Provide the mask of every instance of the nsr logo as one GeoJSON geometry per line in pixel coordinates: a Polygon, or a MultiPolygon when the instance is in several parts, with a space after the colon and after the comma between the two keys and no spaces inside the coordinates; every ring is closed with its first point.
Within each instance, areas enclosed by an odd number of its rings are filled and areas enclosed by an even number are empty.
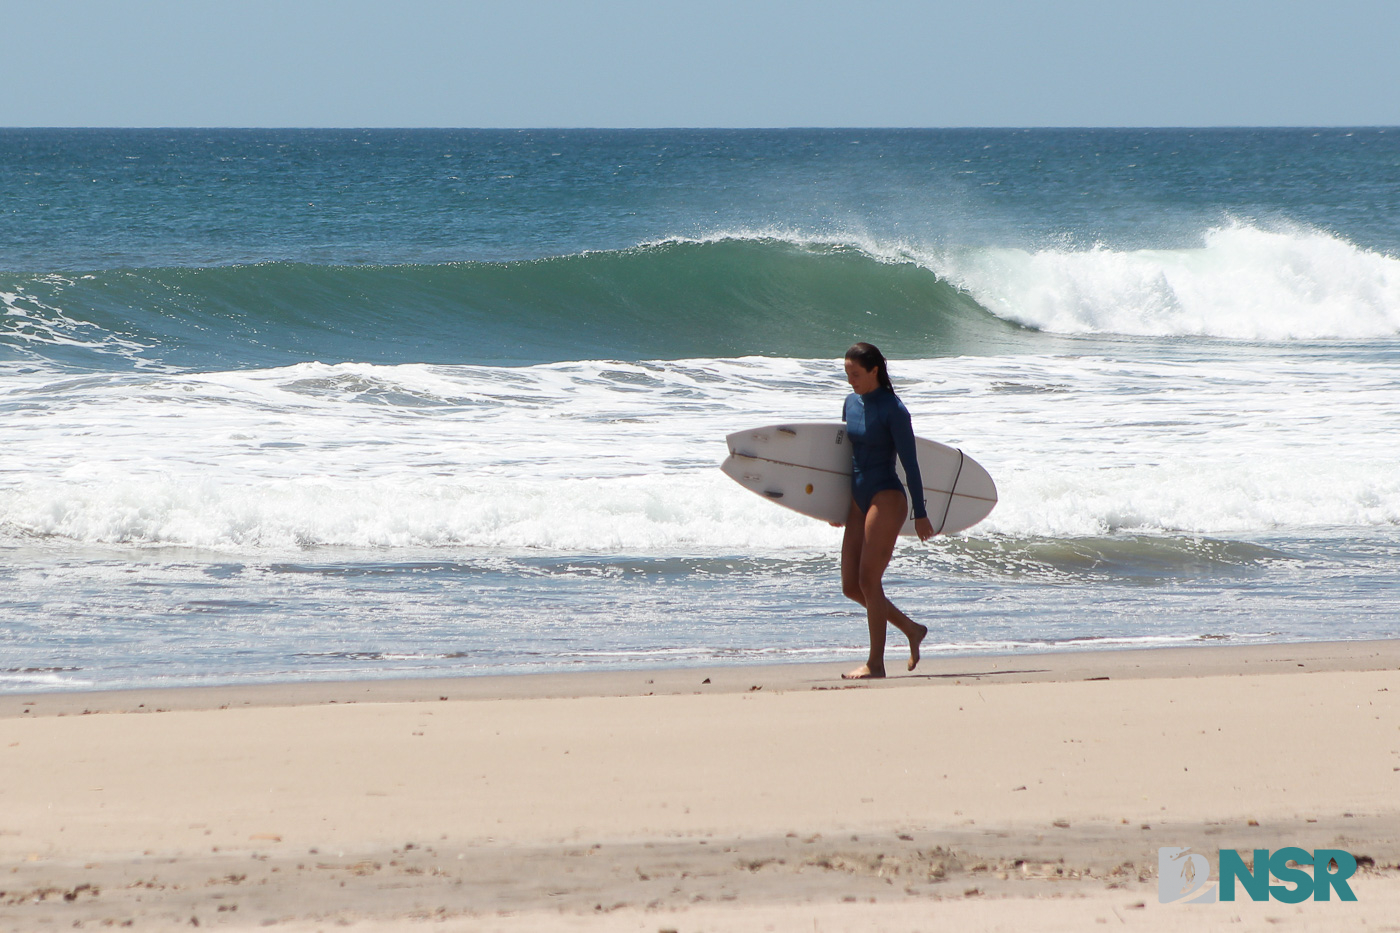
{"type": "Polygon", "coordinates": [[[1287,903],[1300,903],[1310,898],[1317,901],[1330,901],[1333,889],[1341,901],[1355,901],[1356,897],[1347,882],[1357,869],[1356,859],[1345,850],[1319,849],[1312,853],[1297,847],[1287,847],[1271,852],[1266,849],[1254,849],[1252,871],[1235,850],[1218,850],[1219,884],[1210,881],[1210,864],[1203,854],[1190,854],[1189,847],[1161,847],[1159,851],[1159,903],[1211,903],[1235,900],[1237,883],[1255,901],[1265,901],[1271,898],[1287,903]],[[1270,883],[1271,876],[1281,883],[1270,883]],[[1304,866],[1312,866],[1311,874],[1304,866]]]}

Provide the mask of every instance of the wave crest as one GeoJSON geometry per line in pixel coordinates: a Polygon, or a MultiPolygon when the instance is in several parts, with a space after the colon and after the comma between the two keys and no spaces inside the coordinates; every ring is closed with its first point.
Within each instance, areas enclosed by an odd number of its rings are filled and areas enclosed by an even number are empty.
{"type": "Polygon", "coordinates": [[[287,263],[188,269],[121,270],[69,276],[0,274],[0,357],[102,368],[156,365],[203,369],[266,367],[311,360],[338,362],[526,364],[591,359],[633,360],[742,357],[831,358],[858,338],[886,346],[902,357],[1055,352],[1052,335],[1188,336],[1266,341],[1387,338],[1400,334],[1400,260],[1319,231],[1275,231],[1238,225],[1210,230],[1200,248],[1155,250],[975,248],[936,250],[857,237],[815,237],[789,231],[723,232],[700,238],[671,238],[624,249],[522,261],[395,266],[321,266],[287,263]]]}
{"type": "Polygon", "coordinates": [[[535,363],[588,359],[667,359],[766,356],[828,359],[859,338],[900,346],[902,356],[936,356],[1004,349],[1026,336],[1020,329],[989,314],[961,292],[913,261],[889,262],[852,245],[724,236],[714,240],[673,240],[617,250],[513,262],[399,266],[319,266],[285,263],[194,269],[119,270],[79,276],[0,275],[8,317],[0,320],[0,354],[98,366],[157,362],[175,366],[220,369],[280,365],[309,359],[385,363],[535,363]]]}

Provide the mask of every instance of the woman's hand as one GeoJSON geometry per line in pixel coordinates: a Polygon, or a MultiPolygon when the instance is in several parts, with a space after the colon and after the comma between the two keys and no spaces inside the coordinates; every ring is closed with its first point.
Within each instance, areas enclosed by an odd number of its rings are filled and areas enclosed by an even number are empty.
{"type": "Polygon", "coordinates": [[[916,519],[914,527],[918,538],[922,541],[926,541],[936,535],[930,520],[926,517],[916,519]]]}

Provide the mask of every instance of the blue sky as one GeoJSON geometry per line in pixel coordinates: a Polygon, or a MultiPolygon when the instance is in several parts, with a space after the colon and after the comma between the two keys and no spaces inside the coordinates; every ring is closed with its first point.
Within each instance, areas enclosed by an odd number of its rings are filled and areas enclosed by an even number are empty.
{"type": "Polygon", "coordinates": [[[0,126],[1159,126],[1400,124],[1400,1],[1292,0],[973,2],[725,0],[596,0],[592,2],[372,0],[0,0],[0,30],[6,37],[0,69],[0,126]]]}

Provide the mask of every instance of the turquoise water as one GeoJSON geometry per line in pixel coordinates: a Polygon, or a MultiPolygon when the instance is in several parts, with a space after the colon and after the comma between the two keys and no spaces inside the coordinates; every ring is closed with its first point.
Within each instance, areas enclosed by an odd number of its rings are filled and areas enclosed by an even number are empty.
{"type": "Polygon", "coordinates": [[[750,424],[835,418],[845,391],[838,357],[857,338],[881,344],[920,434],[961,446],[992,470],[1003,497],[990,519],[962,536],[901,548],[888,576],[893,594],[945,652],[1394,636],[1390,597],[1400,575],[1400,376],[1400,129],[1319,130],[317,131],[0,130],[0,689],[14,690],[859,657],[864,622],[838,594],[836,532],[755,499],[718,473],[725,433],[750,424]]]}

